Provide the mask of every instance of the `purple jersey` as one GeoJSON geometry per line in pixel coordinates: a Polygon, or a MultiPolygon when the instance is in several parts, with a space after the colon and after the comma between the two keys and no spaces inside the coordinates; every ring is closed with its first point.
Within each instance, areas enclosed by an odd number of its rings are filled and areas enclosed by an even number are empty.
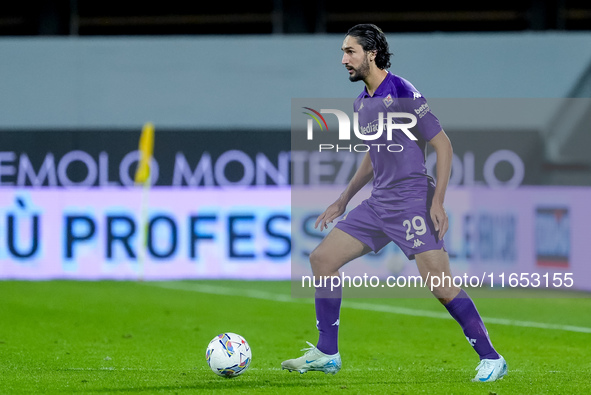
{"type": "MultiPolygon", "coordinates": [[[[368,145],[373,145],[369,151],[374,173],[373,188],[369,202],[381,206],[390,206],[394,204],[419,204],[426,201],[434,189],[433,179],[427,174],[425,163],[426,142],[430,140],[442,130],[439,121],[431,112],[425,98],[419,93],[411,83],[400,77],[388,72],[387,76],[374,93],[373,97],[369,96],[366,87],[354,102],[354,111],[358,113],[359,129],[361,133],[370,135],[378,129],[379,121],[378,116],[380,112],[386,118],[388,112],[401,112],[414,114],[417,120],[417,125],[409,131],[418,139],[412,141],[401,129],[393,129],[392,139],[388,140],[385,128],[386,119],[384,119],[384,131],[378,139],[363,141],[368,145]]],[[[401,118],[395,123],[409,123],[411,119],[401,118]]]]}

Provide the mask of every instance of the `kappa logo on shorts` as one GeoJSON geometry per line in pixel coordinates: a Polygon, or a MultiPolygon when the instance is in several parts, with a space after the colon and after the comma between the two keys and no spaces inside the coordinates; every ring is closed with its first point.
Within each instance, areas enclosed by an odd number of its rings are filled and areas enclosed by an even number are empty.
{"type": "Polygon", "coordinates": [[[424,243],[420,240],[419,239],[415,239],[414,242],[413,248],[416,248],[420,246],[426,244],[424,243]]]}

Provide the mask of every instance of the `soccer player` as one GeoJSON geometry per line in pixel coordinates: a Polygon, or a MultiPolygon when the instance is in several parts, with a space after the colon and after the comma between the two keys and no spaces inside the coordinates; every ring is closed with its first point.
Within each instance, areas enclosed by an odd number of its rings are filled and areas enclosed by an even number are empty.
{"type": "MultiPolygon", "coordinates": [[[[350,81],[363,81],[366,87],[354,102],[354,109],[358,114],[360,130],[370,133],[380,124],[379,113],[400,112],[415,114],[418,124],[411,130],[415,140],[399,130],[394,131],[389,142],[385,133],[371,143],[399,144],[404,148],[400,152],[372,149],[368,151],[352,179],[340,197],[319,216],[315,226],[323,230],[334,220],[343,215],[351,198],[373,178],[373,186],[371,196],[349,212],[345,219],[341,219],[310,255],[311,268],[316,279],[339,275],[339,269],[348,262],[371,251],[378,251],[391,241],[395,242],[410,260],[414,259],[422,277],[427,282],[427,276],[451,276],[448,256],[444,246],[443,238],[448,228],[448,219],[443,204],[451,169],[452,147],[437,118],[432,114],[424,97],[406,80],[388,71],[391,56],[385,34],[376,26],[369,23],[353,26],[347,33],[342,44],[342,63],[348,71],[350,81]],[[427,141],[434,149],[436,154],[437,183],[427,174],[425,164],[425,150],[427,141]]],[[[502,378],[507,372],[507,365],[503,357],[494,349],[482,320],[473,302],[464,290],[448,283],[432,289],[433,295],[440,301],[459,324],[469,342],[481,358],[474,381],[489,382],[502,378]]],[[[341,358],[337,348],[342,287],[333,288],[329,280],[326,287],[317,287],[315,291],[315,305],[319,339],[316,346],[312,345],[302,357],[283,361],[282,368],[291,371],[321,371],[334,374],[341,369],[341,358]]],[[[408,123],[408,118],[400,121],[408,123]]]]}

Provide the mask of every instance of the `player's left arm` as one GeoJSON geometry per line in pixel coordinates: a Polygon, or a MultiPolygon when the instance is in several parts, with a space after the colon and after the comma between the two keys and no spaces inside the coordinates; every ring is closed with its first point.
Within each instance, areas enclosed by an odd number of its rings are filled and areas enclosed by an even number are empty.
{"type": "Polygon", "coordinates": [[[451,169],[453,150],[451,143],[445,132],[442,130],[432,138],[429,142],[436,152],[436,174],[437,172],[436,186],[431,206],[430,215],[435,227],[435,229],[438,233],[439,240],[443,238],[448,229],[448,218],[443,206],[446,191],[449,180],[451,169]]]}

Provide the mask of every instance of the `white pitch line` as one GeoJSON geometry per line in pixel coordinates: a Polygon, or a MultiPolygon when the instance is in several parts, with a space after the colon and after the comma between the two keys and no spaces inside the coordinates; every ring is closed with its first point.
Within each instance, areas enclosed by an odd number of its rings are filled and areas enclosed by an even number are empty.
{"type": "MultiPolygon", "coordinates": [[[[296,303],[314,303],[311,299],[303,299],[293,298],[289,295],[272,293],[250,289],[233,288],[220,286],[201,284],[192,284],[176,282],[147,282],[149,283],[142,283],[162,288],[219,295],[248,297],[270,301],[296,303]]],[[[386,305],[350,301],[344,300],[341,307],[366,311],[370,311],[404,315],[440,319],[454,319],[446,312],[439,312],[386,305]]],[[[591,328],[571,325],[564,325],[490,317],[481,317],[486,324],[493,324],[533,328],[558,330],[565,331],[583,333],[591,333],[591,328]]]]}

